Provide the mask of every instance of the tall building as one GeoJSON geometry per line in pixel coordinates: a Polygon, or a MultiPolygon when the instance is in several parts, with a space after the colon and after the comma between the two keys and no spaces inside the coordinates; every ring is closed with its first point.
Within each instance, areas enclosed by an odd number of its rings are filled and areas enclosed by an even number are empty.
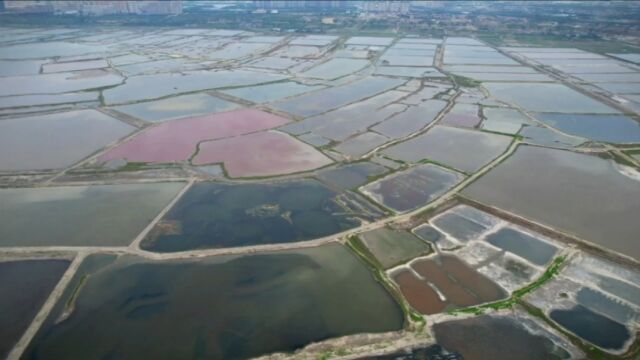
{"type": "Polygon", "coordinates": [[[182,13],[182,0],[144,0],[130,1],[86,0],[64,1],[60,0],[56,1],[30,0],[5,0],[6,11],[25,13],[77,13],[85,15],[93,15],[97,16],[101,15],[118,14],[178,14],[182,13]]]}

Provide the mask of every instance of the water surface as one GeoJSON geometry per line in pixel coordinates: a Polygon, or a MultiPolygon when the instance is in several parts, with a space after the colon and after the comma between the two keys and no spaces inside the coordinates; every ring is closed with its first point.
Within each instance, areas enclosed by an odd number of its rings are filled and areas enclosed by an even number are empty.
{"type": "Polygon", "coordinates": [[[0,314],[0,356],[4,357],[8,354],[27,328],[69,265],[69,260],[17,260],[13,261],[0,261],[0,289],[2,293],[0,297],[0,306],[3,310],[0,314]]]}
{"type": "Polygon", "coordinates": [[[238,257],[213,257],[195,260],[156,262],[130,256],[123,256],[91,271],[74,304],[74,310],[65,321],[54,324],[69,297],[64,297],[26,351],[26,359],[81,359],[114,357],[120,359],[165,358],[206,358],[243,359],[280,351],[293,351],[315,341],[363,332],[381,332],[399,330],[404,323],[401,309],[361,262],[342,245],[333,244],[317,248],[238,257]]]}
{"type": "Polygon", "coordinates": [[[637,240],[637,215],[640,211],[640,180],[623,174],[619,166],[612,161],[591,155],[576,153],[570,151],[541,148],[530,146],[520,146],[512,156],[465,189],[463,194],[477,200],[574,234],[588,241],[635,258],[640,258],[640,244],[637,240]],[[523,176],[523,174],[537,174],[534,176],[523,176]]]}
{"type": "MultiPolygon", "coordinates": [[[[344,202],[355,201],[347,195],[340,195],[314,180],[298,180],[279,183],[243,184],[234,185],[210,182],[204,182],[193,185],[152,231],[142,244],[145,249],[162,252],[171,252],[198,249],[231,247],[292,242],[324,237],[359,225],[360,221],[356,219],[355,214],[344,202]]],[[[365,218],[372,219],[370,214],[357,214],[365,218]]]]}
{"type": "Polygon", "coordinates": [[[173,198],[185,183],[170,183],[75,186],[31,188],[9,188],[0,190],[0,246],[26,247],[31,246],[128,246],[144,228],[173,198]]]}

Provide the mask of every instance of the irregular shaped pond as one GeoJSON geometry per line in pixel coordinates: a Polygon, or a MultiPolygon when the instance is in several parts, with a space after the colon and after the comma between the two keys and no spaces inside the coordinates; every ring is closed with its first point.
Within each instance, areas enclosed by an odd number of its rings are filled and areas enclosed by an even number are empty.
{"type": "Polygon", "coordinates": [[[130,256],[123,256],[103,266],[100,271],[93,270],[73,303],[73,310],[66,320],[56,324],[55,320],[63,313],[68,298],[64,296],[24,354],[29,359],[81,359],[113,356],[122,359],[163,358],[210,358],[243,359],[280,351],[292,351],[316,341],[363,332],[382,332],[400,330],[404,322],[401,309],[361,262],[342,245],[333,244],[310,249],[237,257],[213,257],[195,260],[156,262],[130,256]]]}
{"type": "Polygon", "coordinates": [[[204,182],[193,185],[159,223],[142,243],[143,248],[154,251],[167,252],[209,248],[218,248],[293,242],[313,239],[334,234],[359,225],[356,216],[371,219],[373,214],[355,213],[348,206],[356,200],[348,195],[341,195],[313,180],[299,180],[279,183],[234,185],[204,182]]]}

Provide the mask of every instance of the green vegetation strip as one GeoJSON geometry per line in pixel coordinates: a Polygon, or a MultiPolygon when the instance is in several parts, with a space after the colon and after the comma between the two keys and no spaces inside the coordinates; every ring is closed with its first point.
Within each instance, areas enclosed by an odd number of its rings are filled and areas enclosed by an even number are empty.
{"type": "Polygon", "coordinates": [[[566,256],[559,256],[553,260],[552,264],[548,267],[544,274],[539,277],[536,281],[524,287],[513,292],[510,298],[497,302],[484,304],[476,306],[453,310],[449,311],[449,314],[469,313],[479,315],[483,314],[485,310],[491,309],[496,310],[511,308],[515,305],[521,302],[522,297],[540,287],[557,275],[559,272],[566,259],[566,256]]]}
{"type": "Polygon", "coordinates": [[[64,311],[65,313],[70,312],[74,309],[76,300],[79,296],[81,290],[84,286],[86,283],[88,279],[88,274],[87,276],[86,274],[81,277],[68,300],[66,302],[64,311]]]}
{"type": "Polygon", "coordinates": [[[456,75],[450,74],[450,76],[452,80],[457,86],[462,87],[477,87],[481,85],[481,82],[467,77],[456,75]]]}

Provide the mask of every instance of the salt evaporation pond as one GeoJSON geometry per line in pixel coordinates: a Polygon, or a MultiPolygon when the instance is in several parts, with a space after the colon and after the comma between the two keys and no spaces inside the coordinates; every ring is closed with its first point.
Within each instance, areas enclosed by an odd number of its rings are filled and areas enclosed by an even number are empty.
{"type": "Polygon", "coordinates": [[[391,138],[399,138],[407,136],[422,129],[434,121],[438,115],[447,105],[446,101],[436,100],[427,100],[414,107],[410,107],[404,111],[397,114],[373,127],[372,130],[391,138]]]}
{"type": "Polygon", "coordinates": [[[428,254],[431,250],[429,245],[409,232],[400,230],[394,230],[387,228],[381,228],[360,234],[360,238],[367,248],[381,264],[385,268],[389,268],[400,264],[416,257],[428,254]]]}
{"type": "Polygon", "coordinates": [[[69,265],[69,260],[49,259],[47,260],[18,260],[0,261],[0,290],[2,294],[0,298],[0,306],[3,310],[0,316],[0,356],[5,357],[20,338],[38,312],[69,265]]]}
{"type": "Polygon", "coordinates": [[[185,183],[169,183],[76,186],[30,188],[14,188],[0,189],[0,247],[63,246],[127,246],[144,228],[176,195],[185,183]]]}
{"type": "Polygon", "coordinates": [[[571,354],[562,346],[566,341],[556,336],[550,336],[549,332],[532,320],[520,317],[512,317],[496,315],[485,315],[477,317],[443,322],[433,325],[433,330],[436,342],[447,349],[457,352],[465,359],[510,359],[515,360],[564,359],[571,358],[571,354]]]}
{"type": "Polygon", "coordinates": [[[192,163],[196,165],[224,163],[224,167],[229,177],[244,177],[269,176],[294,173],[312,170],[331,164],[332,160],[311,146],[283,133],[275,131],[265,131],[223,139],[211,141],[200,142],[198,154],[193,158],[192,163]]]}
{"type": "Polygon", "coordinates": [[[0,77],[0,96],[10,96],[34,94],[50,94],[79,91],[109,87],[121,84],[124,80],[120,75],[114,72],[102,70],[87,70],[78,72],[60,73],[44,74],[20,76],[0,77]]]}
{"type": "Polygon", "coordinates": [[[39,74],[42,65],[49,61],[43,60],[22,60],[18,61],[4,60],[0,60],[0,76],[7,76],[30,75],[35,75],[39,74]]]}
{"type": "Polygon", "coordinates": [[[370,178],[378,176],[388,171],[384,166],[370,162],[358,162],[356,163],[348,164],[338,168],[322,170],[317,173],[317,178],[325,182],[344,189],[354,189],[368,182],[370,178]]]}
{"type": "Polygon", "coordinates": [[[604,315],[619,323],[624,324],[635,321],[634,320],[640,312],[636,310],[626,303],[619,301],[617,297],[586,287],[582,287],[576,294],[575,298],[577,302],[587,308],[604,315]]]}
{"type": "Polygon", "coordinates": [[[272,69],[281,70],[285,70],[299,63],[297,60],[289,58],[280,57],[272,56],[262,57],[256,61],[249,64],[251,67],[272,69]]]}
{"type": "Polygon", "coordinates": [[[283,83],[278,83],[255,86],[230,89],[221,91],[223,93],[253,102],[258,103],[265,103],[299,95],[308,92],[324,88],[323,86],[317,85],[307,85],[294,82],[281,82],[283,83]]]}
{"type": "Polygon", "coordinates": [[[4,46],[0,47],[0,58],[5,59],[38,59],[55,57],[74,56],[92,53],[98,53],[106,51],[108,48],[102,45],[97,45],[81,44],[69,42],[59,42],[54,41],[50,42],[41,42],[4,46]]]}
{"type": "Polygon", "coordinates": [[[102,59],[95,59],[97,60],[92,60],[73,62],[51,63],[42,65],[42,72],[47,73],[64,72],[85,70],[105,68],[110,67],[106,60],[102,59]]]}
{"type": "Polygon", "coordinates": [[[569,114],[538,114],[534,116],[539,120],[568,134],[574,135],[594,140],[615,143],[640,143],[640,123],[627,116],[617,115],[591,115],[569,114]]]}
{"type": "Polygon", "coordinates": [[[599,102],[562,84],[515,82],[496,82],[483,84],[493,96],[502,101],[513,103],[529,111],[542,112],[604,114],[611,114],[620,113],[617,110],[599,102]]]}
{"type": "Polygon", "coordinates": [[[188,160],[196,151],[196,147],[199,142],[206,140],[211,140],[237,136],[257,131],[268,129],[288,123],[288,119],[253,109],[243,109],[233,111],[164,122],[141,133],[99,157],[97,161],[104,162],[115,159],[124,159],[130,162],[154,162],[158,163],[182,161],[188,160]]]}
{"type": "Polygon", "coordinates": [[[313,116],[372,96],[402,85],[405,81],[403,80],[380,77],[370,77],[366,79],[344,85],[316,91],[312,93],[299,96],[289,100],[285,100],[274,104],[274,107],[286,112],[303,117],[313,116]]]}
{"type": "Polygon", "coordinates": [[[50,105],[68,104],[86,102],[92,102],[99,103],[99,92],[95,92],[79,92],[45,95],[25,95],[0,97],[0,108],[25,107],[33,106],[50,105]]]}
{"type": "Polygon", "coordinates": [[[38,170],[63,168],[71,165],[90,155],[101,148],[133,132],[135,128],[116,119],[94,110],[80,110],[68,112],[56,113],[3,120],[0,124],[0,171],[38,170]]]}
{"type": "Polygon", "coordinates": [[[283,75],[237,70],[231,71],[195,71],[180,73],[169,73],[128,77],[124,85],[103,91],[105,104],[114,104],[138,101],[149,99],[155,99],[171,95],[203,90],[218,88],[254,85],[284,80],[288,77],[283,75]]]}
{"type": "Polygon", "coordinates": [[[565,135],[564,134],[549,128],[540,126],[524,126],[520,132],[520,135],[524,137],[526,143],[531,144],[560,148],[572,148],[585,143],[588,139],[573,136],[565,135]]]}
{"type": "Polygon", "coordinates": [[[335,58],[314,67],[300,74],[300,76],[313,78],[317,78],[325,80],[332,80],[358,71],[364,68],[370,64],[368,60],[353,59],[345,58],[335,58]]]}
{"type": "Polygon", "coordinates": [[[190,95],[178,96],[160,100],[119,106],[112,107],[113,110],[150,122],[160,122],[179,118],[226,111],[235,109],[239,107],[237,104],[205,94],[194,94],[190,95]]]}
{"type": "Polygon", "coordinates": [[[480,238],[482,234],[488,230],[491,226],[491,224],[475,220],[456,212],[448,212],[441,215],[431,221],[432,224],[442,231],[448,234],[452,237],[461,242],[466,242],[480,238]]]}
{"type": "Polygon", "coordinates": [[[498,132],[509,134],[515,134],[519,132],[523,125],[529,125],[533,122],[530,120],[520,112],[514,109],[490,108],[483,108],[483,114],[486,119],[482,124],[482,128],[489,131],[498,132]]]}
{"type": "Polygon", "coordinates": [[[373,125],[382,121],[388,117],[403,110],[406,106],[391,103],[399,100],[407,94],[399,91],[388,91],[383,93],[319,115],[307,118],[301,121],[291,123],[281,128],[281,130],[297,135],[309,132],[336,141],[343,141],[354,135],[358,134],[365,131],[373,125]]]}
{"type": "Polygon", "coordinates": [[[399,171],[384,178],[366,185],[360,188],[362,192],[366,194],[378,203],[397,212],[405,212],[418,208],[427,204],[450,189],[463,180],[463,175],[440,167],[432,164],[421,164],[403,171],[399,171]]]}
{"type": "Polygon", "coordinates": [[[283,182],[279,183],[243,184],[234,185],[210,182],[197,183],[191,187],[151,232],[142,243],[142,247],[149,250],[161,252],[169,252],[210,248],[219,248],[294,242],[320,238],[358,226],[360,222],[356,216],[369,220],[378,215],[364,213],[362,209],[352,210],[349,205],[363,205],[352,196],[334,192],[317,181],[309,179],[283,182]]]}
{"type": "Polygon", "coordinates": [[[352,159],[356,159],[361,157],[369,152],[391,140],[385,136],[372,132],[366,132],[346,140],[333,148],[336,150],[352,159]]]}
{"type": "Polygon", "coordinates": [[[32,359],[103,358],[113,356],[123,359],[160,358],[210,358],[243,359],[280,351],[293,351],[312,342],[358,333],[372,333],[400,330],[404,323],[401,309],[361,262],[342,245],[332,244],[316,248],[279,252],[262,255],[213,257],[191,260],[156,262],[132,256],[122,256],[92,271],[76,275],[75,284],[86,273],[88,279],[72,303],[73,311],[65,321],[56,324],[55,320],[63,313],[70,294],[61,299],[27,350],[26,357],[32,359]]]}
{"type": "Polygon", "coordinates": [[[550,312],[549,317],[563,327],[580,337],[599,347],[611,350],[618,350],[622,349],[626,342],[631,336],[627,328],[623,325],[599,314],[588,309],[581,305],[577,305],[570,309],[557,309],[550,312]]]}
{"type": "Polygon", "coordinates": [[[471,130],[440,126],[435,126],[423,134],[404,142],[387,148],[382,152],[387,156],[408,162],[417,162],[423,159],[433,160],[466,172],[475,172],[500,155],[505,152],[512,140],[510,137],[471,130]]]}
{"type": "Polygon", "coordinates": [[[640,245],[637,241],[637,215],[640,211],[640,182],[637,177],[627,176],[615,162],[591,155],[559,150],[529,146],[520,146],[515,153],[505,161],[463,190],[463,194],[476,200],[503,209],[576,235],[586,240],[634,258],[640,259],[640,245]],[[535,178],[521,174],[536,174],[535,178]]]}
{"type": "Polygon", "coordinates": [[[517,255],[535,264],[542,266],[550,262],[558,250],[558,248],[544,241],[512,228],[502,228],[496,232],[487,236],[486,241],[499,248],[517,255]]]}
{"type": "Polygon", "coordinates": [[[394,280],[411,306],[421,313],[430,315],[458,308],[471,306],[483,303],[496,301],[508,297],[507,293],[500,287],[484,276],[474,270],[455,256],[445,255],[439,255],[412,262],[410,266],[422,279],[416,276],[412,271],[404,269],[393,275],[394,280]]]}

